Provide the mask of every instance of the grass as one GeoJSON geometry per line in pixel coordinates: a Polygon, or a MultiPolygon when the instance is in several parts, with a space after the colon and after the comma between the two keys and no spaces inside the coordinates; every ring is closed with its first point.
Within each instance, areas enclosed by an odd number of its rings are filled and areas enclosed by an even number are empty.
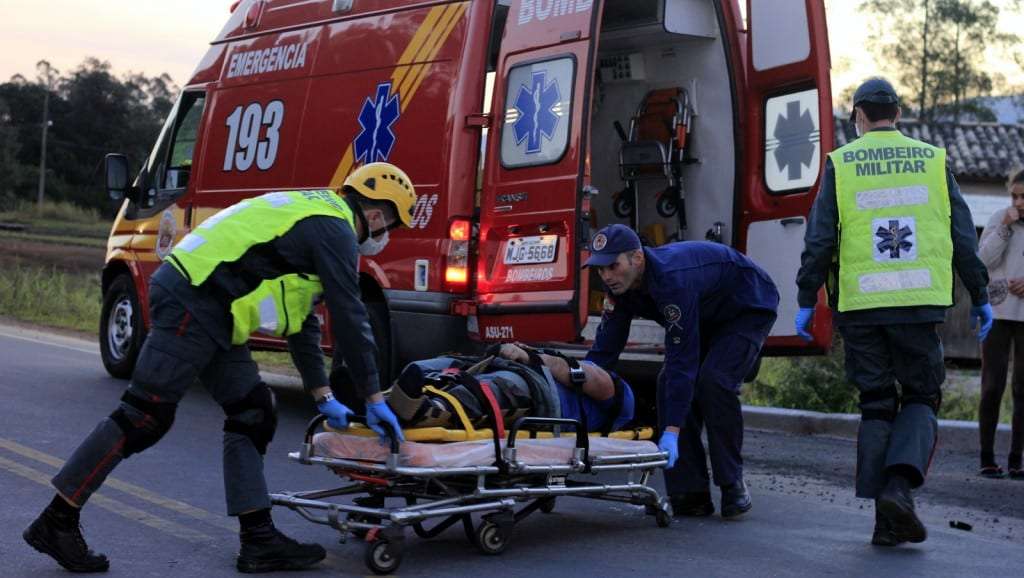
{"type": "Polygon", "coordinates": [[[86,274],[64,272],[52,267],[48,268],[24,265],[15,263],[0,270],[0,315],[42,325],[81,331],[97,332],[101,307],[100,273],[86,274]]]}
{"type": "Polygon", "coordinates": [[[96,210],[80,207],[71,203],[57,202],[46,202],[40,207],[33,203],[22,201],[12,210],[0,212],[0,222],[25,225],[25,230],[17,234],[31,240],[40,240],[48,242],[66,242],[71,238],[79,244],[86,241],[97,240],[100,246],[105,246],[105,241],[110,232],[111,221],[102,217],[96,210]]]}
{"type": "Polygon", "coordinates": [[[37,234],[29,232],[20,232],[0,231],[0,239],[8,239],[22,241],[28,241],[73,246],[104,248],[107,246],[107,241],[106,236],[101,238],[77,236],[70,236],[54,234],[37,234]]]}
{"type": "MultiPolygon", "coordinates": [[[[845,380],[841,350],[837,342],[829,355],[816,357],[764,358],[758,377],[753,383],[745,384],[742,397],[744,403],[757,406],[777,407],[833,413],[859,413],[857,389],[845,380]]],[[[977,421],[980,396],[980,369],[949,371],[943,387],[943,398],[939,414],[940,419],[968,421],[977,421]]],[[[1012,403],[1009,384],[1002,400],[1000,423],[1010,424],[1012,403]]]]}

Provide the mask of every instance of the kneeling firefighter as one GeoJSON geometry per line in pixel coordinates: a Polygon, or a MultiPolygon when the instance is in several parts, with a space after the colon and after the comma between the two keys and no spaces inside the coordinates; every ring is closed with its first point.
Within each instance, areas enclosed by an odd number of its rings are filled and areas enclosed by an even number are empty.
{"type": "Polygon", "coordinates": [[[358,396],[366,400],[367,423],[384,436],[383,421],[401,436],[398,420],[383,401],[375,359],[377,352],[358,284],[358,254],[377,254],[388,242],[388,230],[410,224],[416,197],[411,180],[398,168],[386,163],[371,163],[357,169],[345,181],[341,196],[330,190],[276,192],[245,200],[216,213],[181,240],[152,277],[150,288],[150,331],[119,407],[92,431],[52,480],[57,492],[50,504],[23,534],[26,542],[74,572],[107,571],[108,558],[87,548],[79,527],[79,510],[121,460],[152,446],[171,428],[179,400],[197,377],[225,411],[223,465],[228,515],[239,517],[241,548],[236,561],[239,572],[257,572],[302,568],[323,560],[326,551],[319,545],[298,543],[274,528],[262,461],[277,426],[274,392],[262,382],[246,342],[253,332],[287,338],[291,355],[305,386],[334,427],[346,428],[351,411],[332,397],[320,347],[320,327],[312,307],[323,296],[331,317],[336,366],[345,361],[358,396]]]}

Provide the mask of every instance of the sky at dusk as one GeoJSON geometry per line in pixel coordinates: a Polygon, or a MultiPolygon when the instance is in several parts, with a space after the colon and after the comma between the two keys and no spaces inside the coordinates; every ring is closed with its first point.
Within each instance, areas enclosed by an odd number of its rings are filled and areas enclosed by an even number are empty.
{"type": "MultiPolygon", "coordinates": [[[[154,75],[166,72],[180,85],[185,83],[207,47],[227,20],[231,0],[0,0],[0,82],[18,73],[34,80],[36,62],[45,58],[63,73],[73,70],[89,55],[108,61],[117,75],[131,71],[154,75]]],[[[876,62],[874,53],[864,49],[874,22],[856,9],[860,0],[825,0],[829,20],[834,94],[870,75],[887,72],[884,64],[876,62]]],[[[998,69],[1005,77],[1009,86],[1024,87],[1024,74],[1018,65],[998,69]]],[[[1004,12],[999,27],[1008,30],[1024,31],[1024,16],[1004,12]]]]}

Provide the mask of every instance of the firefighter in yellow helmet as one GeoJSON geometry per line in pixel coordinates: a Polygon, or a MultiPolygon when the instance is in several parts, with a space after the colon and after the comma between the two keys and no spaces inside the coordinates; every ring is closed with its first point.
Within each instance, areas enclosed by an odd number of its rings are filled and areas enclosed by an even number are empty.
{"type": "Polygon", "coordinates": [[[320,348],[320,326],[312,306],[323,298],[330,314],[336,365],[347,365],[352,399],[365,400],[367,423],[383,437],[389,428],[402,439],[398,420],[383,400],[376,363],[377,349],[359,288],[358,255],[378,254],[387,244],[389,230],[411,223],[416,197],[412,182],[403,171],[387,163],[371,163],[356,169],[345,181],[340,195],[332,190],[274,192],[241,201],[214,214],[181,240],[152,277],[150,293],[151,328],[119,406],[83,441],[53,480],[58,495],[24,533],[25,541],[69,570],[83,572],[106,571],[109,560],[87,548],[79,527],[79,510],[121,460],[153,446],[171,427],[179,401],[191,384],[199,378],[225,411],[223,463],[228,514],[239,518],[241,546],[236,565],[242,573],[305,568],[322,560],[326,553],[320,545],[299,543],[274,528],[262,462],[277,425],[274,393],[262,382],[246,342],[253,333],[285,338],[305,386],[332,427],[346,428],[352,411],[333,397],[320,348]]]}

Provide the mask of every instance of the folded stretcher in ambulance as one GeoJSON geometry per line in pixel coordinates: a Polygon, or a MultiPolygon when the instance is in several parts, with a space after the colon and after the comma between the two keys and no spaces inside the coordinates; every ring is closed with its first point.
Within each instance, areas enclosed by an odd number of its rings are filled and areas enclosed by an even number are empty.
{"type": "MultiPolygon", "coordinates": [[[[301,464],[326,466],[349,482],[335,489],[270,494],[273,504],[291,509],[310,521],[337,529],[343,541],[352,535],[367,541],[364,559],[371,571],[381,574],[395,572],[402,559],[407,527],[423,538],[431,538],[460,522],[468,539],[486,554],[500,554],[506,547],[514,524],[536,511],[551,512],[559,495],[631,503],[655,517],[659,526],[667,526],[672,516],[670,503],[648,484],[652,473],[666,464],[666,457],[650,440],[650,427],[590,435],[586,409],[577,418],[551,417],[563,407],[555,381],[537,367],[532,368],[544,377],[532,383],[521,382],[522,368],[490,359],[449,358],[437,359],[406,372],[388,393],[389,403],[403,421],[404,443],[391,438],[385,446],[371,430],[355,424],[346,431],[318,431],[325,418],[320,415],[311,422],[301,449],[288,455],[301,464]],[[548,393],[521,395],[517,406],[508,403],[515,393],[549,387],[548,393]],[[393,404],[399,389],[407,399],[393,404]],[[499,386],[495,371],[506,371],[499,386]],[[408,423],[424,424],[428,427],[404,427],[408,423]],[[355,498],[349,503],[336,499],[348,496],[355,498]]],[[[614,419],[622,411],[615,403],[603,408],[614,419]]]]}

